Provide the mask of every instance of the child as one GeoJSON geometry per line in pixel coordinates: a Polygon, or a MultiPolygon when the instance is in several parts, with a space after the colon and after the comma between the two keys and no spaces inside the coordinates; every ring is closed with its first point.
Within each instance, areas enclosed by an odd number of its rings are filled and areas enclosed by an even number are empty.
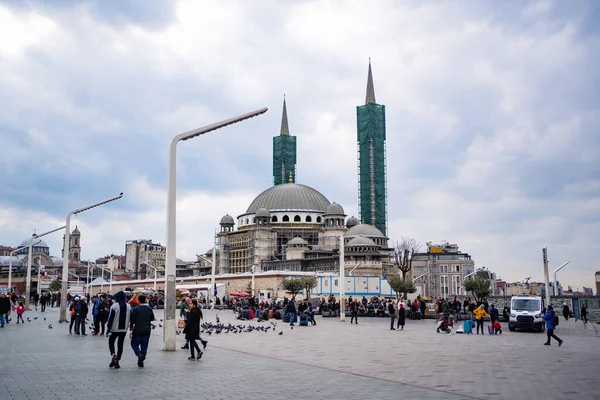
{"type": "Polygon", "coordinates": [[[502,332],[502,327],[498,319],[496,319],[492,325],[494,329],[494,334],[501,334],[502,332]]]}
{"type": "Polygon", "coordinates": [[[21,302],[15,309],[17,313],[17,324],[19,324],[19,320],[24,323],[23,316],[24,311],[25,313],[25,308],[23,303],[21,302]]]}

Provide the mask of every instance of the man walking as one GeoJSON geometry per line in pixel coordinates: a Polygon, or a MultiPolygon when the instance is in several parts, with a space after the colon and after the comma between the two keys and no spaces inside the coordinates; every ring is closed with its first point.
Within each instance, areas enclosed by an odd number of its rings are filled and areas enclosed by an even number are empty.
{"type": "Polygon", "coordinates": [[[555,318],[558,319],[555,314],[551,305],[548,305],[546,314],[542,318],[546,321],[547,341],[543,344],[550,346],[551,344],[551,337],[558,341],[558,346],[560,347],[564,341],[558,337],[554,334],[555,324],[555,318]]]}
{"type": "Polygon", "coordinates": [[[357,325],[358,323],[358,318],[359,304],[357,299],[353,299],[355,300],[350,304],[351,318],[351,325],[354,320],[357,325]]]}
{"type": "Polygon", "coordinates": [[[11,304],[10,300],[6,295],[4,292],[0,293],[0,327],[4,329],[4,326],[7,321],[7,315],[11,308],[11,304]]]}
{"type": "Polygon", "coordinates": [[[390,330],[395,330],[394,325],[396,315],[395,312],[395,308],[393,300],[390,300],[388,304],[388,312],[390,316],[390,330]]]}
{"type": "Polygon", "coordinates": [[[130,321],[130,306],[126,301],[125,294],[122,290],[115,294],[113,298],[115,302],[111,307],[110,310],[107,327],[107,335],[110,334],[109,341],[109,348],[112,358],[108,368],[120,368],[119,362],[123,352],[123,345],[124,341],[130,321]],[[116,339],[118,348],[115,353],[115,344],[116,339]]]}
{"type": "Polygon", "coordinates": [[[86,297],[82,296],[79,301],[75,307],[75,311],[77,320],[75,326],[76,334],[81,334],[81,336],[87,336],[86,331],[86,320],[88,312],[88,308],[87,301],[86,297]]]}
{"type": "Polygon", "coordinates": [[[138,298],[139,305],[134,308],[131,314],[130,329],[132,333],[131,340],[131,346],[138,359],[137,365],[140,367],[144,367],[144,361],[146,357],[152,326],[151,322],[155,320],[155,318],[151,307],[146,304],[146,295],[139,295],[138,298]]]}
{"type": "Polygon", "coordinates": [[[585,321],[583,322],[587,324],[587,310],[584,304],[582,304],[580,312],[581,318],[581,319],[585,321]]]}

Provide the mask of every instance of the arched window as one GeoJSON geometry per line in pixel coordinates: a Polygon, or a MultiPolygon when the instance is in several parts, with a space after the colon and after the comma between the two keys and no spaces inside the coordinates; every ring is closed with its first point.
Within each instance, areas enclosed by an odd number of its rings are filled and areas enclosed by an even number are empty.
{"type": "Polygon", "coordinates": [[[321,223],[322,220],[320,216],[318,216],[316,220],[317,223],[321,223]]]}
{"type": "Polygon", "coordinates": [[[297,214],[294,218],[294,222],[301,222],[301,217],[298,215],[297,214]]]}
{"type": "Polygon", "coordinates": [[[289,217],[288,215],[284,215],[282,219],[283,222],[289,222],[289,217]]]}
{"type": "Polygon", "coordinates": [[[271,222],[278,222],[278,220],[277,216],[272,216],[271,222]]]}
{"type": "Polygon", "coordinates": [[[249,224],[249,219],[247,218],[246,217],[245,224],[249,224]]]}
{"type": "Polygon", "coordinates": [[[311,216],[307,216],[306,218],[306,222],[312,222],[312,220],[311,216]]]}

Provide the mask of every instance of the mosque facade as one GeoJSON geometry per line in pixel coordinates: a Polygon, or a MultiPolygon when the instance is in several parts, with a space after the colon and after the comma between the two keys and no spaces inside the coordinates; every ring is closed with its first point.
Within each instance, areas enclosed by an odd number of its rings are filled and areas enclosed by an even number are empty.
{"type": "Polygon", "coordinates": [[[316,189],[296,182],[296,137],[290,134],[286,103],[284,97],[280,134],[273,139],[273,178],[274,186],[265,190],[256,197],[244,212],[235,218],[228,214],[221,218],[218,236],[218,274],[244,273],[254,271],[339,272],[340,238],[343,238],[346,274],[351,273],[358,276],[386,276],[392,268],[390,261],[390,250],[386,234],[387,214],[387,194],[385,188],[385,117],[384,106],[375,103],[375,99],[371,66],[369,61],[366,102],[357,108],[357,132],[359,152],[359,208],[363,224],[355,217],[348,218],[341,205],[330,201],[316,189]]]}

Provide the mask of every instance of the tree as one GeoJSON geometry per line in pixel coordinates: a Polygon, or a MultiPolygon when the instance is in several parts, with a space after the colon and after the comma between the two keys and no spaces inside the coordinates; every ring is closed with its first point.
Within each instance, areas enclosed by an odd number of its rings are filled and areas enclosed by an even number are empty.
{"type": "Polygon", "coordinates": [[[315,277],[307,277],[303,278],[300,278],[301,281],[303,281],[303,289],[305,289],[306,293],[306,298],[309,299],[310,297],[311,291],[317,284],[317,278],[315,277]]]}
{"type": "Polygon", "coordinates": [[[53,292],[55,292],[60,291],[62,287],[62,283],[58,280],[53,280],[50,284],[49,286],[49,290],[53,292]]]}
{"type": "Polygon", "coordinates": [[[299,292],[305,288],[304,278],[291,278],[289,279],[284,279],[283,284],[284,289],[288,292],[291,292],[293,298],[294,297],[299,293],[299,292]]]}
{"type": "Polygon", "coordinates": [[[414,284],[410,279],[406,279],[398,275],[394,275],[388,279],[388,283],[392,289],[396,292],[396,296],[399,297],[402,295],[405,295],[409,293],[416,293],[416,288],[414,284]]]}
{"type": "Polygon", "coordinates": [[[490,280],[479,276],[478,276],[468,279],[464,282],[464,286],[465,290],[471,292],[478,298],[483,299],[488,297],[491,295],[490,280]]]}
{"type": "Polygon", "coordinates": [[[392,256],[392,260],[393,264],[397,266],[402,273],[402,277],[406,279],[408,273],[412,268],[412,261],[414,254],[420,251],[421,246],[419,242],[414,238],[402,237],[400,242],[397,241],[394,248],[392,256]]]}

